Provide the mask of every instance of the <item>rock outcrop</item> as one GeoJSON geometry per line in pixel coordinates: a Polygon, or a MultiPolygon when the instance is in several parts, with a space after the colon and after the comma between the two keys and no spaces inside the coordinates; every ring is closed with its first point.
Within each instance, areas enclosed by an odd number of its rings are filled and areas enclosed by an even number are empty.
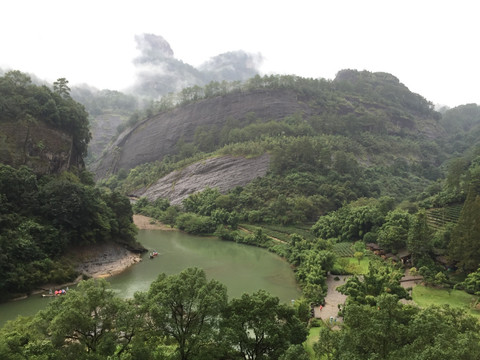
{"type": "Polygon", "coordinates": [[[239,186],[244,186],[253,180],[258,177],[264,176],[268,172],[270,158],[268,153],[256,158],[247,158],[228,156],[217,157],[193,164],[181,170],[175,171],[160,179],[154,184],[147,189],[142,189],[132,194],[137,197],[145,197],[151,201],[160,197],[168,199],[171,204],[180,204],[188,195],[202,190],[208,187],[213,188],[217,188],[221,193],[225,193],[229,190],[239,186]]]}
{"type": "Polygon", "coordinates": [[[186,142],[192,141],[197,127],[201,126],[222,128],[228,119],[234,119],[241,122],[252,114],[261,119],[279,119],[297,113],[310,113],[308,105],[298,102],[296,93],[291,90],[266,91],[258,90],[245,93],[234,93],[203,100],[173,109],[137,124],[135,128],[128,130],[120,135],[99,160],[90,167],[98,179],[104,178],[116,173],[121,169],[128,170],[142,164],[155,161],[161,161],[165,156],[174,154],[176,150],[176,145],[181,138],[186,142]]]}
{"type": "Polygon", "coordinates": [[[4,122],[0,123],[0,162],[14,167],[25,165],[33,169],[36,174],[46,174],[59,173],[68,169],[72,166],[83,165],[83,161],[72,153],[72,138],[63,132],[49,127],[38,121],[34,122],[23,122],[4,122]]]}

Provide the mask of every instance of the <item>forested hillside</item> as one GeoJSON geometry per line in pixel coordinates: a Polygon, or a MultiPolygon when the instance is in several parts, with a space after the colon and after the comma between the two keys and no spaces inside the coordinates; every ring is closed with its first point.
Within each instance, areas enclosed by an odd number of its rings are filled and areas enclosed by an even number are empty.
{"type": "Polygon", "coordinates": [[[74,246],[110,241],[133,244],[135,231],[132,221],[132,210],[127,198],[114,191],[96,188],[91,174],[84,169],[83,161],[90,138],[88,116],[83,106],[71,98],[67,79],[59,79],[52,87],[34,85],[26,74],[14,70],[0,77],[0,293],[3,300],[14,294],[27,293],[40,284],[69,282],[77,276],[71,263],[61,257],[66,250],[74,246]]]}
{"type": "Polygon", "coordinates": [[[309,326],[321,326],[311,355],[323,359],[409,359],[414,352],[417,359],[446,358],[473,359],[479,357],[478,320],[450,307],[421,308],[399,302],[412,296],[400,283],[406,265],[423,279],[423,284],[480,295],[479,217],[480,213],[480,109],[475,103],[440,112],[390,74],[342,70],[333,81],[285,76],[257,76],[242,83],[213,82],[202,88],[196,86],[162,98],[140,112],[129,114],[138,104],[134,98],[112,91],[76,93],[92,114],[122,113],[122,127],[104,155],[91,153],[99,183],[82,166],[90,138],[86,108],[72,99],[66,79],[59,79],[52,88],[33,85],[26,74],[11,72],[0,78],[0,125],[12,132],[2,132],[0,162],[0,293],[5,296],[30,290],[40,283],[65,281],[76,275],[62,254],[69,247],[113,240],[131,245],[135,236],[131,206],[125,194],[138,194],[133,210],[189,233],[213,235],[225,240],[267,248],[291,263],[303,296],[292,305],[279,304],[278,299],[260,291],[227,301],[225,286],[207,278],[202,270],[190,268],[175,275],[160,274],[148,291],[127,299],[117,298],[105,281],[87,280],[33,317],[16,319],[0,330],[0,354],[9,359],[23,358],[102,359],[162,358],[205,359],[245,358],[308,359],[303,346],[309,326]],[[335,324],[311,320],[312,306],[324,304],[327,291],[327,275],[354,275],[338,288],[348,298],[339,309],[345,323],[334,331],[335,324]],[[368,256],[369,268],[358,277],[343,252],[359,261],[368,256]],[[61,166],[38,166],[59,152],[71,160],[61,166]],[[379,247],[384,258],[370,256],[364,245],[379,247]],[[14,139],[16,127],[29,129],[14,139]],[[39,128],[58,133],[48,138],[39,128]]]}
{"type": "Polygon", "coordinates": [[[293,76],[270,76],[253,78],[243,84],[232,84],[223,88],[214,83],[204,88],[185,89],[177,96],[165,97],[153,107],[159,114],[144,119],[122,134],[92,168],[100,178],[114,174],[107,182],[112,188],[120,185],[125,193],[142,193],[143,189],[157,186],[157,181],[172,171],[213,156],[257,157],[266,153],[270,154],[269,173],[230,195],[246,197],[249,201],[233,201],[246,220],[249,216],[257,221],[290,223],[294,222],[315,221],[319,215],[338,208],[344,203],[363,197],[391,196],[398,202],[405,200],[414,201],[432,183],[443,176],[441,166],[450,154],[442,146],[446,133],[440,122],[441,115],[433,110],[432,105],[419,95],[412,93],[392,75],[346,70],[340,72],[334,81],[304,79],[293,76]]]}
{"type": "MultiPolygon", "coordinates": [[[[368,142],[362,135],[369,134],[379,135],[389,142],[396,142],[397,138],[426,139],[418,144],[427,147],[432,140],[442,135],[443,130],[438,123],[440,115],[432,110],[432,105],[420,96],[412,93],[394,77],[388,74],[350,71],[339,72],[334,82],[318,79],[304,79],[293,76],[277,76],[255,77],[243,83],[211,83],[203,88],[197,87],[187,88],[175,95],[166,96],[154,105],[149,117],[121,135],[110,147],[107,152],[92,168],[99,178],[146,163],[161,160],[166,156],[177,155],[185,157],[199,151],[210,152],[235,143],[258,142],[285,137],[340,135],[349,139],[353,138],[357,143],[368,142]]],[[[357,160],[369,161],[367,154],[357,160]]],[[[416,153],[413,160],[419,160],[416,153]]],[[[412,154],[405,154],[406,159],[412,154]]]]}
{"type": "MultiPolygon", "coordinates": [[[[141,197],[135,209],[188,232],[216,234],[224,239],[267,247],[285,257],[296,266],[297,277],[306,297],[312,301],[322,301],[325,289],[324,283],[314,276],[316,263],[325,273],[335,265],[330,245],[343,242],[377,243],[385,251],[395,254],[406,249],[411,257],[411,262],[430,281],[447,267],[473,271],[480,265],[480,258],[472,249],[479,230],[468,231],[474,224],[472,211],[477,215],[476,205],[479,151],[477,130],[480,123],[477,104],[467,105],[439,113],[424,97],[413,93],[391,74],[344,70],[332,81],[284,76],[255,77],[242,84],[235,83],[223,88],[214,83],[204,88],[189,88],[163,99],[152,108],[153,116],[145,118],[126,131],[112,144],[110,153],[100,158],[95,168],[99,177],[111,176],[102,180],[102,185],[141,197]],[[267,173],[260,173],[244,185],[227,187],[224,180],[234,176],[235,161],[231,161],[231,171],[218,172],[210,163],[220,163],[223,170],[228,169],[228,157],[265,159],[267,153],[269,161],[267,173]],[[311,233],[296,240],[288,236],[286,246],[269,241],[261,230],[248,235],[235,230],[239,224],[278,225],[311,228],[311,233]],[[454,218],[433,228],[433,215],[449,207],[459,209],[454,218]]],[[[243,170],[254,175],[253,168],[243,170]]]]}

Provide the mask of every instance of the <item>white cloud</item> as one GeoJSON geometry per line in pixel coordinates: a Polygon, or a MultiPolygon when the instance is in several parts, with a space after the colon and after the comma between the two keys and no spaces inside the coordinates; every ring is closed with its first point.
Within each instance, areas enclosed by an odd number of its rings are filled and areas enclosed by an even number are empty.
{"type": "Polygon", "coordinates": [[[477,36],[480,24],[477,20],[478,8],[475,1],[368,1],[347,0],[333,1],[311,0],[283,1],[253,0],[233,1],[183,0],[169,1],[53,0],[47,1],[19,0],[2,3],[2,20],[0,24],[0,68],[8,67],[34,73],[40,77],[52,81],[59,77],[66,77],[72,83],[86,83],[102,88],[122,89],[133,83],[134,68],[131,62],[136,55],[134,35],[147,32],[161,35],[170,43],[176,58],[196,66],[221,53],[238,50],[263,54],[263,71],[270,73],[288,73],[302,76],[331,78],[342,68],[390,72],[413,91],[417,92],[432,102],[453,106],[469,102],[480,102],[480,74],[477,36]]]}

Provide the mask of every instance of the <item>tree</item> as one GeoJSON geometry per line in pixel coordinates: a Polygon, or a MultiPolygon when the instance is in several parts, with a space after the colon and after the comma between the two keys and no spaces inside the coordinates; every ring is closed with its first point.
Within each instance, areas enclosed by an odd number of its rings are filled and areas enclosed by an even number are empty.
{"type": "Polygon", "coordinates": [[[463,289],[467,292],[471,294],[476,294],[474,295],[480,296],[480,268],[479,268],[474,272],[470,273],[463,282],[456,285],[456,287],[462,288],[463,289]]]}
{"type": "Polygon", "coordinates": [[[399,250],[407,246],[408,233],[411,220],[411,216],[405,211],[399,210],[395,210],[388,213],[383,224],[378,232],[378,244],[387,251],[399,250]]]}
{"type": "Polygon", "coordinates": [[[132,338],[136,330],[140,325],[138,321],[131,321],[137,317],[129,315],[136,310],[123,300],[119,299],[109,287],[108,283],[102,279],[92,279],[80,282],[75,290],[69,290],[66,295],[60,297],[51,302],[48,307],[37,315],[39,327],[56,349],[62,350],[64,358],[69,359],[81,358],[84,353],[106,357],[123,352],[132,338]]]}
{"type": "Polygon", "coordinates": [[[403,271],[396,269],[390,265],[381,263],[380,261],[371,261],[369,265],[369,272],[361,277],[355,276],[348,279],[346,283],[338,287],[338,291],[348,296],[346,303],[347,305],[352,303],[361,304],[375,305],[376,299],[380,295],[385,293],[394,295],[399,299],[409,299],[410,297],[407,291],[401,286],[400,281],[403,275],[403,271]]]}
{"type": "Polygon", "coordinates": [[[412,359],[412,354],[415,354],[415,359],[424,360],[434,359],[443,360],[448,360],[452,359],[465,360],[476,359],[480,358],[480,326],[477,319],[467,314],[464,310],[453,308],[447,305],[442,307],[436,306],[431,306],[424,309],[413,314],[407,328],[408,334],[408,339],[398,351],[396,358],[403,359],[412,359]]]}
{"type": "Polygon", "coordinates": [[[424,210],[418,212],[415,218],[413,219],[409,229],[408,235],[407,246],[412,255],[412,263],[416,266],[422,258],[428,258],[429,254],[432,249],[432,233],[427,223],[427,219],[426,214],[424,210]]]}
{"type": "Polygon", "coordinates": [[[480,216],[480,180],[474,178],[470,184],[466,199],[459,218],[457,225],[453,231],[451,241],[449,245],[449,254],[450,258],[458,262],[458,266],[468,271],[474,271],[480,264],[480,235],[480,223],[478,220],[480,216]]]}
{"type": "Polygon", "coordinates": [[[361,262],[361,261],[364,257],[365,253],[364,255],[364,252],[356,252],[355,251],[354,256],[358,261],[359,266],[361,262]]]}
{"type": "Polygon", "coordinates": [[[313,345],[313,349],[317,358],[319,359],[334,360],[337,352],[337,348],[339,341],[341,333],[326,326],[323,326],[319,332],[319,338],[317,342],[313,345]]]}
{"type": "Polygon", "coordinates": [[[280,360],[309,360],[310,358],[304,347],[300,344],[295,344],[297,345],[291,345],[279,359],[280,360]]]}
{"type": "Polygon", "coordinates": [[[346,328],[345,332],[341,334],[337,344],[334,348],[341,359],[397,359],[394,357],[389,357],[389,355],[403,345],[409,340],[407,336],[406,326],[414,309],[406,308],[398,301],[398,297],[393,295],[383,293],[375,299],[374,306],[370,306],[355,304],[348,305],[345,310],[344,321],[346,328]]]}
{"type": "Polygon", "coordinates": [[[169,276],[162,274],[152,283],[147,295],[148,308],[145,320],[151,327],[156,334],[172,339],[176,345],[180,360],[192,359],[200,354],[203,348],[215,339],[219,328],[220,316],[227,303],[227,296],[226,287],[215,280],[208,281],[204,271],[196,268],[188,268],[178,274],[169,276]]]}
{"type": "Polygon", "coordinates": [[[307,332],[305,325],[296,317],[294,308],[279,303],[279,299],[268,294],[262,289],[251,295],[243,294],[241,298],[232,300],[226,310],[222,327],[222,331],[225,341],[237,350],[242,358],[251,360],[268,358],[277,359],[292,345],[300,344],[306,340],[307,332]]]}
{"type": "Polygon", "coordinates": [[[60,78],[58,79],[53,84],[53,88],[55,93],[59,94],[61,97],[65,98],[69,98],[70,96],[70,89],[68,86],[69,81],[64,78],[60,78]]]}
{"type": "Polygon", "coordinates": [[[51,341],[41,333],[36,325],[37,320],[33,317],[24,317],[20,316],[12,321],[8,321],[0,330],[0,353],[2,360],[17,360],[32,359],[36,360],[51,359],[61,359],[62,353],[52,345],[51,341]]]}

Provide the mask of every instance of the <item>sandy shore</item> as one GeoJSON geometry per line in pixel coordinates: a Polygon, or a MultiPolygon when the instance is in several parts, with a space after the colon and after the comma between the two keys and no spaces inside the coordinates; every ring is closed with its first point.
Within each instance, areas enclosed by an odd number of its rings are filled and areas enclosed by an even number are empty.
{"type": "MultiPolygon", "coordinates": [[[[93,245],[88,247],[83,247],[73,250],[72,256],[78,264],[76,270],[82,274],[95,278],[104,278],[121,273],[129,267],[141,261],[141,256],[126,249],[120,245],[112,242],[110,243],[93,245]]],[[[133,220],[135,224],[139,229],[157,230],[175,230],[148,217],[141,215],[134,215],[133,220]]]]}
{"type": "Polygon", "coordinates": [[[149,217],[141,215],[133,215],[133,220],[135,224],[139,229],[154,230],[174,231],[175,229],[167,225],[161,223],[149,217]]]}
{"type": "Polygon", "coordinates": [[[112,276],[120,273],[132,265],[141,261],[141,256],[126,249],[121,245],[114,243],[109,243],[105,244],[99,244],[89,247],[77,248],[74,257],[78,262],[76,269],[79,272],[93,278],[102,278],[112,276]]]}

